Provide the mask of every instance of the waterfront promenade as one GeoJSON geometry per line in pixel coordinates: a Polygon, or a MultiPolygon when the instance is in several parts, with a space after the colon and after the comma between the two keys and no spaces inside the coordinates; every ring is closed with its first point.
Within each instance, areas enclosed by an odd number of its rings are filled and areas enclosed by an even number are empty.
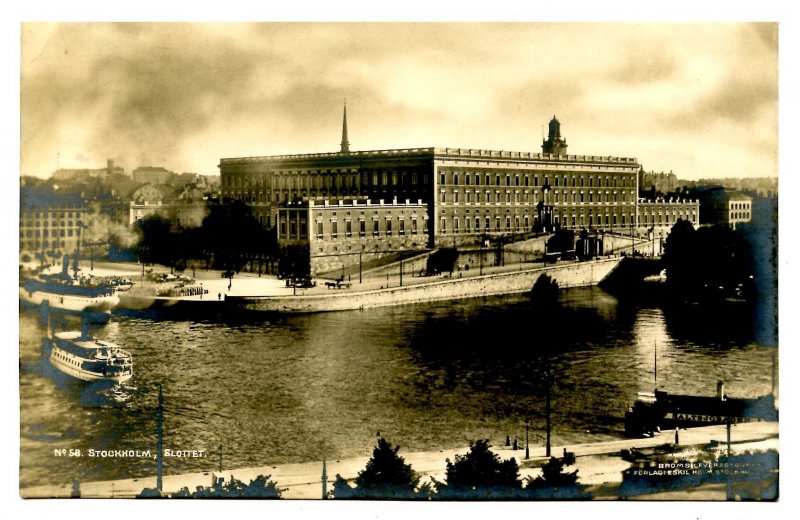
{"type": "MultiPolygon", "coordinates": [[[[268,475],[285,491],[283,497],[290,499],[320,499],[322,495],[322,461],[291,464],[268,464],[258,467],[218,470],[218,462],[213,453],[208,456],[208,471],[169,476],[169,461],[165,461],[164,492],[173,493],[184,487],[194,490],[198,486],[210,486],[214,475],[225,478],[226,483],[232,476],[246,483],[260,475],[268,475]]],[[[552,455],[560,457],[565,449],[576,455],[576,464],[565,469],[571,471],[578,470],[579,483],[591,486],[597,490],[596,499],[615,499],[615,495],[604,495],[602,490],[619,484],[622,480],[622,471],[631,465],[619,456],[621,449],[645,448],[674,443],[674,432],[668,431],[652,438],[632,439],[552,447],[552,455]]],[[[732,452],[739,453],[749,450],[778,449],[778,422],[759,422],[735,424],[731,429],[732,452]]],[[[98,482],[81,482],[81,497],[135,497],[145,488],[156,488],[155,475],[141,478],[98,482]]],[[[398,453],[422,476],[421,483],[427,482],[432,477],[443,481],[445,477],[446,460],[467,452],[468,448],[464,447],[432,452],[398,453]]],[[[530,458],[525,460],[524,444],[519,450],[511,450],[497,443],[491,449],[504,459],[515,458],[519,464],[521,478],[540,475],[540,465],[547,460],[544,446],[530,446],[530,458]]],[[[721,446],[725,446],[727,435],[725,425],[680,430],[679,446],[688,450],[715,441],[721,446]]],[[[329,491],[337,474],[351,481],[365,467],[369,457],[325,461],[329,491]]],[[[57,486],[38,486],[20,490],[23,497],[69,497],[72,490],[72,482],[57,486]]],[[[673,492],[671,499],[725,500],[725,489],[709,485],[708,489],[673,492]]],[[[402,439],[389,439],[399,443],[402,447],[402,439]]]]}
{"type": "MultiPolygon", "coordinates": [[[[334,278],[315,278],[316,286],[311,288],[287,287],[285,282],[272,275],[261,275],[245,272],[237,274],[232,280],[222,277],[220,271],[187,269],[183,274],[195,278],[194,286],[202,286],[203,293],[183,296],[158,296],[158,293],[179,285],[176,281],[158,283],[150,281],[142,275],[141,264],[97,262],[93,271],[83,266],[81,275],[129,277],[135,284],[131,291],[120,293],[121,307],[144,308],[155,303],[170,305],[181,302],[204,303],[229,303],[250,309],[284,312],[306,312],[355,309],[407,303],[520,293],[529,291],[540,274],[546,273],[556,280],[561,288],[595,285],[620,263],[621,257],[608,257],[589,262],[561,261],[550,264],[531,262],[460,270],[434,276],[420,276],[418,272],[401,271],[399,262],[396,266],[382,266],[374,272],[365,272],[361,278],[350,275],[342,287],[334,288],[325,285],[334,278]]],[[[147,267],[154,274],[169,273],[169,269],[162,266],[147,267]]]]}

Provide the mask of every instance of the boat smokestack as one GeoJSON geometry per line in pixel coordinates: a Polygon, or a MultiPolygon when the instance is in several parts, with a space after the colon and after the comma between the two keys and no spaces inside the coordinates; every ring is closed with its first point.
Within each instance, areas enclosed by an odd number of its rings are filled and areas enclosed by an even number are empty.
{"type": "Polygon", "coordinates": [[[720,380],[720,381],[717,382],[717,398],[720,400],[725,400],[724,386],[724,382],[720,380]]]}
{"type": "Polygon", "coordinates": [[[70,259],[69,255],[65,254],[63,257],[62,264],[62,274],[67,276],[69,268],[69,263],[70,259]]]}
{"type": "Polygon", "coordinates": [[[82,340],[86,340],[90,338],[89,327],[87,320],[83,319],[81,323],[81,338],[82,340]]]}

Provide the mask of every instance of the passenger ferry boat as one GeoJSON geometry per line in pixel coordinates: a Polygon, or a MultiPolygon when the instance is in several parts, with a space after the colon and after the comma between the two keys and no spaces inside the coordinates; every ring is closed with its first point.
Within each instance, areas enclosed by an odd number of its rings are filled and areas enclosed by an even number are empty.
{"type": "Polygon", "coordinates": [[[67,331],[54,334],[52,338],[46,340],[51,348],[49,359],[52,365],[63,373],[84,381],[106,381],[121,382],[130,378],[133,373],[133,364],[131,354],[112,343],[94,338],[85,331],[67,331]]]}
{"type": "Polygon", "coordinates": [[[629,437],[650,436],[662,429],[683,428],[719,424],[778,420],[778,413],[775,403],[774,395],[770,394],[754,398],[731,398],[724,393],[724,384],[720,381],[717,385],[717,396],[678,395],[660,391],[639,393],[637,399],[625,414],[625,431],[629,437]]]}
{"type": "Polygon", "coordinates": [[[21,282],[19,290],[20,301],[29,305],[38,306],[46,303],[49,307],[66,311],[79,312],[87,310],[107,312],[119,304],[119,298],[114,287],[107,285],[90,285],[82,284],[68,276],[58,275],[51,275],[28,279],[21,282]]]}

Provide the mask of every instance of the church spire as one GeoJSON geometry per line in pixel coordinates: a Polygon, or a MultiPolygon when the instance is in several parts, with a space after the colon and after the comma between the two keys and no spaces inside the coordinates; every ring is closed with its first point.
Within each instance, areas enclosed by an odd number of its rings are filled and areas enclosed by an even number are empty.
{"type": "Polygon", "coordinates": [[[347,126],[346,103],[346,97],[344,103],[343,122],[342,135],[341,148],[340,153],[350,153],[348,137],[347,126]]]}

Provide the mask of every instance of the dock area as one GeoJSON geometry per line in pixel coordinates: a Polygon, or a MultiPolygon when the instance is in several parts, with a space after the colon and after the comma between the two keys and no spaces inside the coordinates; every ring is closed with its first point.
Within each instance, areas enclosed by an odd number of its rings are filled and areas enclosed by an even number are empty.
{"type": "MultiPolygon", "coordinates": [[[[283,497],[289,499],[322,499],[323,461],[286,464],[267,464],[263,466],[215,471],[216,460],[212,454],[208,459],[209,471],[176,475],[165,474],[163,478],[163,492],[174,493],[185,487],[192,491],[198,486],[210,487],[213,477],[222,477],[227,482],[233,477],[246,483],[260,475],[268,475],[283,490],[283,497]]],[[[578,470],[579,483],[594,487],[598,490],[595,499],[616,499],[614,495],[603,495],[602,491],[622,482],[622,471],[632,465],[620,457],[620,450],[634,448],[641,449],[674,443],[674,432],[668,431],[651,438],[629,439],[552,447],[550,455],[559,457],[566,451],[576,455],[576,463],[566,469],[571,471],[578,470]]],[[[778,450],[778,422],[754,422],[737,424],[731,427],[731,439],[732,452],[778,450]]],[[[120,480],[80,483],[80,496],[88,498],[129,498],[137,496],[143,489],[156,487],[156,476],[120,480]]],[[[467,452],[468,446],[441,451],[399,453],[412,468],[422,476],[421,483],[427,482],[431,476],[441,481],[445,479],[446,460],[467,452]]],[[[513,450],[501,445],[494,445],[491,449],[503,459],[515,458],[520,466],[520,478],[540,475],[539,466],[547,460],[545,447],[530,445],[530,458],[525,460],[525,448],[513,450]]],[[[718,425],[680,430],[678,446],[687,450],[714,442],[724,447],[728,438],[725,425],[718,425]]],[[[353,480],[366,465],[369,457],[325,461],[329,491],[337,474],[348,480],[353,480]]],[[[69,497],[72,492],[72,482],[59,485],[22,488],[19,493],[26,498],[69,497]]],[[[686,496],[676,495],[670,499],[681,500],[690,496],[694,500],[725,500],[725,490],[714,485],[704,490],[686,490],[686,496]]],[[[170,472],[167,464],[165,473],[170,472]]],[[[645,495],[642,499],[653,498],[645,495]]]]}

